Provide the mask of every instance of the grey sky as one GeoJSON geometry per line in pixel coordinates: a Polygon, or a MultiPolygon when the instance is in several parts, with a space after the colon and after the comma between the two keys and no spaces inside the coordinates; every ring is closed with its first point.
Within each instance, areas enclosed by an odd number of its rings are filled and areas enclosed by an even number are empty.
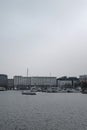
{"type": "Polygon", "coordinates": [[[27,66],[29,69],[29,74],[35,76],[41,76],[39,75],[48,76],[51,72],[52,76],[61,76],[65,75],[69,76],[77,76],[81,74],[87,74],[87,59],[86,61],[87,53],[87,0],[0,0],[0,73],[4,73],[8,74],[9,78],[15,75],[26,75],[27,66]]]}

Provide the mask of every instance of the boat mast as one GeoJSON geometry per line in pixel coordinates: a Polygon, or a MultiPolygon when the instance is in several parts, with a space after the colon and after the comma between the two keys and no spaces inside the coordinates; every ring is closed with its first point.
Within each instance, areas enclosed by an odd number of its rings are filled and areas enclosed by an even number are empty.
{"type": "Polygon", "coordinates": [[[27,78],[28,76],[28,67],[27,69],[27,78]]]}
{"type": "Polygon", "coordinates": [[[28,67],[27,69],[27,84],[26,82],[27,88],[29,87],[28,82],[28,67]]]}

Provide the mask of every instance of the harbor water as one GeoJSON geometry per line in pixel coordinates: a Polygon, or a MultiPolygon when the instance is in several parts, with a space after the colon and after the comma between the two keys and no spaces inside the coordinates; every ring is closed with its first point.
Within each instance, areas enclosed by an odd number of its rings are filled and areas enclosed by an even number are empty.
{"type": "Polygon", "coordinates": [[[0,130],[87,130],[87,96],[86,94],[76,93],[44,93],[40,92],[36,94],[38,95],[23,95],[22,96],[21,91],[4,91],[0,92],[0,130]]]}

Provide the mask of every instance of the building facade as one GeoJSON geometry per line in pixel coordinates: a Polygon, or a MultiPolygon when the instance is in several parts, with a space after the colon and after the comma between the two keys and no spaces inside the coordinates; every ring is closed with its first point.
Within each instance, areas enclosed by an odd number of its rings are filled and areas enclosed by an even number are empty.
{"type": "Polygon", "coordinates": [[[80,83],[81,82],[87,82],[87,75],[83,75],[79,76],[80,83]]]}
{"type": "Polygon", "coordinates": [[[79,79],[76,77],[68,77],[68,79],[65,75],[64,77],[58,78],[57,81],[57,86],[61,88],[76,88],[74,87],[78,86],[79,83],[79,79]]]}
{"type": "Polygon", "coordinates": [[[9,90],[14,89],[14,79],[8,79],[8,88],[9,90]]]}
{"type": "Polygon", "coordinates": [[[31,88],[29,87],[43,88],[51,87],[52,85],[52,87],[56,86],[56,77],[26,77],[18,76],[14,76],[14,87],[20,89],[20,88],[24,88],[28,87],[31,88]]]}
{"type": "Polygon", "coordinates": [[[14,88],[17,89],[28,89],[30,86],[31,82],[31,78],[29,77],[18,76],[14,76],[14,88]]]}
{"type": "Polygon", "coordinates": [[[49,86],[47,87],[52,86],[56,86],[56,77],[31,77],[31,85],[34,86],[49,86]]]}
{"type": "Polygon", "coordinates": [[[0,74],[0,87],[4,87],[6,90],[8,86],[8,76],[4,74],[0,74]]]}

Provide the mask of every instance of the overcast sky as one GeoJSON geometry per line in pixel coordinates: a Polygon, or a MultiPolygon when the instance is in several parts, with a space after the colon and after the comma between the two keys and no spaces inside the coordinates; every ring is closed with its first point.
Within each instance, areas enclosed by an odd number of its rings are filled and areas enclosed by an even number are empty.
{"type": "Polygon", "coordinates": [[[8,74],[8,77],[12,77],[15,75],[21,75],[26,76],[27,68],[29,69],[29,75],[34,76],[49,76],[51,73],[51,76],[56,76],[58,77],[66,75],[69,76],[78,76],[81,74],[87,74],[87,0],[0,0],[0,73],[8,74]]]}

